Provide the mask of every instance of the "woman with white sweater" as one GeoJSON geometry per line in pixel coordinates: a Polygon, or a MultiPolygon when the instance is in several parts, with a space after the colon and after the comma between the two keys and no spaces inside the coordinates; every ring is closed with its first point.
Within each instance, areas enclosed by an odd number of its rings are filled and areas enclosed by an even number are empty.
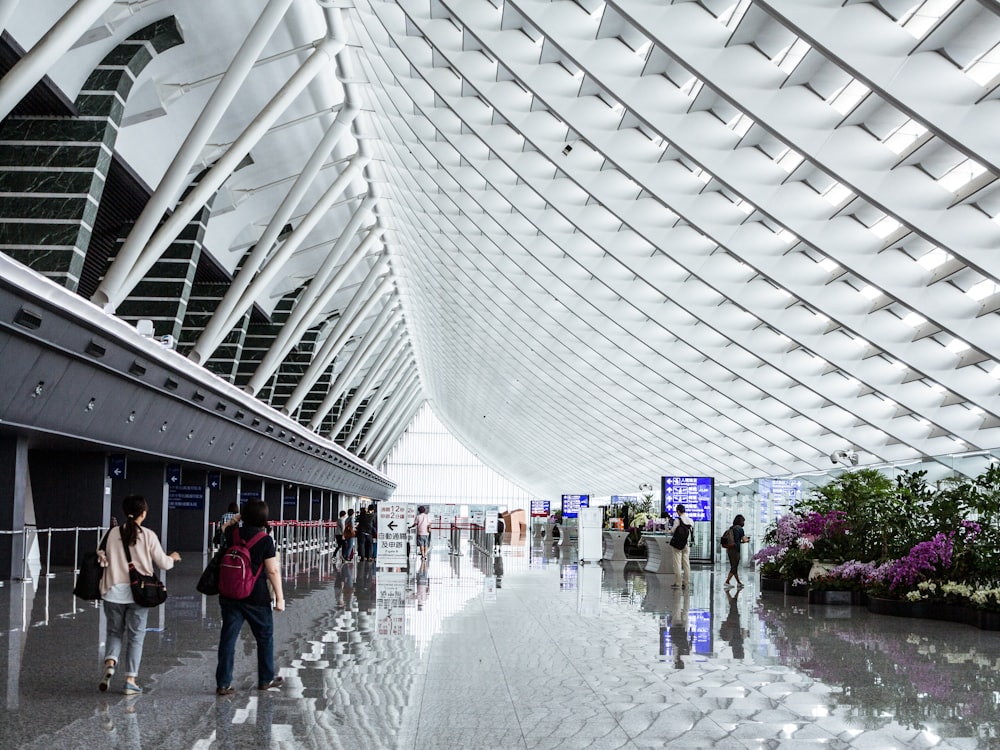
{"type": "Polygon", "coordinates": [[[127,639],[125,662],[125,682],[123,690],[124,695],[138,695],[144,691],[136,680],[140,664],[149,608],[136,604],[132,595],[125,545],[128,545],[133,564],[141,574],[154,575],[154,567],[169,570],[181,559],[177,552],[165,553],[155,532],[141,527],[147,513],[147,502],[141,495],[130,495],[123,500],[122,507],[126,517],[122,525],[113,527],[108,533],[105,549],[98,551],[104,570],[101,585],[104,612],[107,622],[104,674],[99,684],[99,691],[106,691],[118,665],[123,639],[127,639]]]}

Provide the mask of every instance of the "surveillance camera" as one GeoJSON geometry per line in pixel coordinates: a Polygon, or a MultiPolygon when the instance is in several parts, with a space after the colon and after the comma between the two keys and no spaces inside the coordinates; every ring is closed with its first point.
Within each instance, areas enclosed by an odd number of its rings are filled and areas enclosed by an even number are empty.
{"type": "Polygon", "coordinates": [[[833,464],[839,464],[856,466],[859,460],[857,452],[853,449],[841,450],[835,451],[828,456],[833,464]]]}

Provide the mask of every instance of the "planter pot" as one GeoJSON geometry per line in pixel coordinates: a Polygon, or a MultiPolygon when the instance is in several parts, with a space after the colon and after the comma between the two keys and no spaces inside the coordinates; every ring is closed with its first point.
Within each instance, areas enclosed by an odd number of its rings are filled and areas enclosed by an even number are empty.
{"type": "Polygon", "coordinates": [[[869,595],[867,608],[871,613],[901,617],[912,617],[912,604],[911,602],[894,599],[888,599],[869,595]]]}
{"type": "Polygon", "coordinates": [[[784,580],[779,577],[766,577],[762,575],[760,578],[760,591],[784,592],[784,580]]]}
{"type": "Polygon", "coordinates": [[[810,590],[808,594],[808,600],[809,604],[823,605],[864,605],[867,601],[867,597],[865,593],[861,591],[842,591],[810,590]]]}
{"type": "Polygon", "coordinates": [[[969,610],[975,613],[976,617],[976,626],[984,630],[996,631],[1000,630],[1000,612],[979,610],[969,610]]]}
{"type": "Polygon", "coordinates": [[[784,593],[788,596],[806,596],[809,590],[808,584],[795,584],[791,581],[784,581],[784,593]]]}
{"type": "Polygon", "coordinates": [[[957,622],[966,622],[967,611],[965,607],[958,607],[937,602],[922,601],[912,602],[906,600],[886,599],[868,596],[868,610],[874,613],[893,616],[952,621],[957,622]]]}

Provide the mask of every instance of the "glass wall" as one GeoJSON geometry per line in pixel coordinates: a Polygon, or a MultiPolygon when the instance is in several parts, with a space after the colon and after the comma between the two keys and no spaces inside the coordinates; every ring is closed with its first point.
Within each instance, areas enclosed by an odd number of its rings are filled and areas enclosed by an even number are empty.
{"type": "Polygon", "coordinates": [[[427,404],[421,408],[380,469],[399,485],[391,498],[396,501],[418,504],[433,503],[481,504],[505,506],[509,509],[529,509],[532,495],[483,464],[475,455],[459,443],[441,423],[427,404]]]}

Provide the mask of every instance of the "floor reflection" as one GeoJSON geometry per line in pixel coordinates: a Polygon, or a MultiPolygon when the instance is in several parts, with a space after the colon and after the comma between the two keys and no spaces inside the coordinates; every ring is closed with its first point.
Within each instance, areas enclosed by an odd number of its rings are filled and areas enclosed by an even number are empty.
{"type": "Polygon", "coordinates": [[[788,746],[969,748],[1000,745],[1000,636],[960,625],[870,615],[863,607],[814,607],[797,598],[759,592],[750,570],[745,590],[725,589],[715,569],[695,569],[689,589],[675,588],[672,576],[645,573],[642,562],[580,563],[573,547],[531,542],[492,550],[435,546],[428,561],[412,560],[408,570],[381,571],[372,563],[338,564],[326,556],[286,559],[288,611],[276,616],[276,663],[287,684],[279,693],[260,693],[253,688],[255,649],[247,633],[237,649],[237,694],[216,700],[213,680],[219,623],[217,602],[192,593],[198,570],[170,572],[170,600],[150,620],[142,669],[149,694],[132,698],[96,692],[104,624],[98,608],[73,601],[70,575],[0,587],[0,602],[7,624],[0,656],[5,673],[0,748],[367,748],[537,748],[698,747],[775,748],[788,746]]]}

